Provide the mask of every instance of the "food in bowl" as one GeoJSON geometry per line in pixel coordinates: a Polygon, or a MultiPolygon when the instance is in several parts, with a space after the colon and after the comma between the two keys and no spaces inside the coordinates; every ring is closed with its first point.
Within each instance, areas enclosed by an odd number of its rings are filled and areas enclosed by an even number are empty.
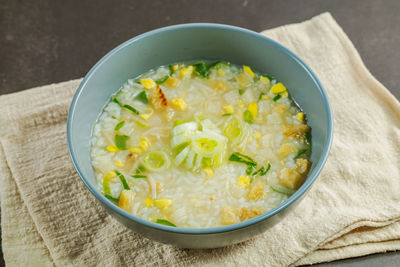
{"type": "Polygon", "coordinates": [[[176,64],[157,68],[126,82],[105,107],[93,129],[91,141],[91,160],[99,188],[104,195],[122,209],[143,219],[162,224],[187,228],[208,228],[238,223],[260,215],[278,206],[299,188],[305,179],[310,165],[309,157],[311,149],[310,128],[306,123],[306,116],[292,100],[286,87],[272,77],[254,72],[249,66],[240,66],[224,62],[207,63],[200,62],[193,64],[176,64]]]}

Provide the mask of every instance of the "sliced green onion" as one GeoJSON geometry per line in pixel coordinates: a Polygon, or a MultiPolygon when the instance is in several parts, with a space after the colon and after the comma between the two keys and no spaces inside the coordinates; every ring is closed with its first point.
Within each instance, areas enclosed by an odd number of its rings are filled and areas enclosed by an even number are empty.
{"type": "Polygon", "coordinates": [[[111,193],[111,189],[110,186],[109,181],[108,179],[104,179],[103,182],[103,187],[104,191],[106,194],[110,194],[111,193]]]}
{"type": "Polygon", "coordinates": [[[209,76],[209,72],[210,66],[208,65],[204,62],[198,62],[200,63],[193,64],[194,69],[195,67],[195,71],[200,77],[207,78],[209,76]]]}
{"type": "Polygon", "coordinates": [[[111,117],[114,119],[116,119],[116,117],[114,116],[111,117]]]}
{"type": "Polygon", "coordinates": [[[243,115],[244,121],[250,124],[252,124],[254,121],[253,115],[251,114],[249,110],[245,110],[243,113],[243,115]]]}
{"type": "Polygon", "coordinates": [[[123,107],[131,111],[136,115],[139,115],[140,114],[138,110],[137,110],[131,106],[127,104],[126,103],[123,107]]]}
{"type": "Polygon", "coordinates": [[[146,169],[143,165],[139,165],[136,170],[135,173],[138,174],[144,173],[146,170],[146,169]]]}
{"type": "Polygon", "coordinates": [[[156,83],[160,85],[161,84],[165,82],[169,77],[169,75],[167,75],[155,81],[156,83]]]}
{"type": "Polygon", "coordinates": [[[175,120],[173,124],[173,127],[175,127],[181,124],[183,124],[183,121],[178,119],[179,120],[175,120]]]}
{"type": "Polygon", "coordinates": [[[130,138],[129,136],[125,135],[117,135],[119,134],[115,135],[115,143],[118,149],[121,150],[127,150],[126,143],[130,138]]]}
{"type": "Polygon", "coordinates": [[[266,175],[268,171],[269,171],[271,167],[270,163],[269,162],[267,168],[263,167],[265,166],[259,167],[261,168],[257,170],[252,174],[253,176],[257,175],[262,176],[266,175]]]}
{"type": "Polygon", "coordinates": [[[248,166],[246,169],[246,174],[249,175],[253,172],[253,166],[248,166]]]}
{"type": "Polygon", "coordinates": [[[123,185],[123,188],[126,190],[130,190],[130,188],[123,174],[118,171],[115,170],[115,172],[120,179],[123,185]]]}
{"type": "Polygon", "coordinates": [[[114,97],[113,95],[112,100],[112,102],[119,104],[118,105],[122,107],[122,105],[118,100],[115,95],[114,97]]]}
{"type": "Polygon", "coordinates": [[[135,121],[137,125],[143,128],[146,128],[150,126],[138,120],[137,120],[135,121]]]}
{"type": "Polygon", "coordinates": [[[148,176],[139,174],[135,174],[130,176],[133,178],[137,179],[144,178],[148,178],[146,177],[148,176]]]}
{"type": "Polygon", "coordinates": [[[169,71],[169,75],[172,76],[174,72],[173,67],[170,63],[168,66],[169,71]]]}
{"type": "Polygon", "coordinates": [[[239,89],[238,91],[239,95],[244,95],[242,94],[246,91],[243,89],[239,89]]]}
{"type": "Polygon", "coordinates": [[[148,169],[155,171],[161,171],[167,169],[170,165],[170,160],[167,154],[163,151],[152,151],[148,153],[142,158],[142,162],[144,166],[148,169]]]}
{"type": "Polygon", "coordinates": [[[270,80],[271,81],[276,80],[276,79],[268,75],[263,74],[260,76],[262,76],[270,80]]]}
{"type": "Polygon", "coordinates": [[[252,166],[256,166],[257,164],[254,160],[249,157],[238,152],[233,152],[229,158],[229,161],[237,162],[247,164],[245,165],[252,166]]]}
{"type": "Polygon", "coordinates": [[[305,132],[304,134],[304,138],[305,142],[307,145],[311,145],[311,140],[310,133],[309,132],[305,132]]]}
{"type": "Polygon", "coordinates": [[[307,148],[301,149],[299,150],[297,154],[294,158],[295,159],[297,159],[303,155],[307,154],[309,150],[308,146],[307,148]]]}
{"type": "Polygon", "coordinates": [[[176,225],[167,220],[163,219],[158,219],[157,218],[156,223],[165,225],[169,226],[176,227],[176,225]]]}
{"type": "Polygon", "coordinates": [[[115,127],[114,130],[117,131],[123,127],[125,123],[125,121],[123,121],[119,122],[115,127]]]}
{"type": "Polygon", "coordinates": [[[104,196],[108,199],[115,202],[119,202],[119,198],[116,198],[109,194],[105,193],[104,196]]]}
{"type": "Polygon", "coordinates": [[[281,94],[280,93],[276,95],[273,99],[274,102],[278,101],[281,97],[281,94]]]}
{"type": "Polygon", "coordinates": [[[230,116],[234,114],[231,113],[226,113],[221,116],[230,116]]]}
{"type": "Polygon", "coordinates": [[[140,93],[136,95],[134,99],[135,99],[145,104],[148,104],[149,102],[147,95],[145,91],[144,91],[140,92],[140,93]]]}
{"type": "Polygon", "coordinates": [[[229,63],[224,61],[218,61],[216,62],[212,64],[211,64],[209,68],[212,69],[217,69],[217,70],[223,67],[225,67],[229,65],[229,63]]]}
{"type": "Polygon", "coordinates": [[[270,185],[271,189],[276,192],[290,196],[291,195],[296,191],[294,191],[288,188],[278,185],[270,185]]]}
{"type": "Polygon", "coordinates": [[[259,102],[261,100],[264,95],[266,95],[266,93],[260,93],[258,100],[259,102]]]}

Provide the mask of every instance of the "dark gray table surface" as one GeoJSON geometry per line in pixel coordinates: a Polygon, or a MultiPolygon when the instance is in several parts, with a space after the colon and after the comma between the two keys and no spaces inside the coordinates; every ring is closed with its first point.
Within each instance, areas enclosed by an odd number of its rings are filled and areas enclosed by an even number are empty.
{"type": "MultiPolygon", "coordinates": [[[[109,1],[105,0],[87,1],[66,1],[46,0],[40,1],[0,0],[0,94],[10,93],[33,87],[82,77],[104,54],[122,42],[149,30],[173,24],[193,22],[211,22],[235,25],[258,31],[290,23],[300,22],[327,11],[332,14],[353,42],[370,71],[380,81],[399,99],[400,95],[400,79],[399,75],[400,63],[400,0],[336,0],[332,1],[320,0],[275,1],[235,0],[231,1],[215,0],[191,1],[172,0],[164,1],[109,1]]],[[[321,266],[400,266],[400,252],[392,252],[321,264],[321,266]]]]}

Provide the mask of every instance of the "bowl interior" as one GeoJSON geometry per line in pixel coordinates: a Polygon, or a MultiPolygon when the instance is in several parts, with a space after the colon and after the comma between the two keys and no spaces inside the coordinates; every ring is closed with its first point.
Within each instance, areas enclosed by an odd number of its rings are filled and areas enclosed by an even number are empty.
{"type": "Polygon", "coordinates": [[[106,103],[110,100],[111,95],[115,93],[127,79],[135,77],[151,69],[159,66],[176,62],[192,61],[197,59],[216,60],[224,60],[241,65],[249,65],[256,71],[274,76],[285,84],[293,98],[307,115],[308,122],[312,129],[312,153],[311,157],[312,165],[307,180],[303,186],[306,190],[315,179],[325,161],[331,141],[332,122],[328,102],[321,86],[316,78],[308,68],[294,55],[288,50],[269,39],[250,31],[225,25],[207,24],[187,24],[159,29],[134,38],[117,47],[96,64],[86,76],[76,94],[71,106],[68,123],[68,138],[70,150],[74,163],[83,180],[94,189],[96,184],[93,170],[90,161],[90,140],[92,128],[106,103]]]}

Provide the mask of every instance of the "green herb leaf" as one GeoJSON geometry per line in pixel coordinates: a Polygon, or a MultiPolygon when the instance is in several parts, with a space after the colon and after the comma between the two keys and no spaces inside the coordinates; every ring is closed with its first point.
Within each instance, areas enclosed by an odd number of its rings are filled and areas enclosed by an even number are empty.
{"type": "Polygon", "coordinates": [[[119,134],[115,135],[115,143],[118,149],[121,150],[127,150],[126,143],[130,138],[129,136],[125,135],[117,135],[119,134]]]}
{"type": "Polygon", "coordinates": [[[119,202],[119,198],[116,198],[109,194],[105,193],[104,196],[108,199],[115,202],[119,202]]]}
{"type": "Polygon", "coordinates": [[[240,162],[238,163],[243,163],[249,166],[256,166],[257,164],[254,160],[249,157],[238,152],[233,152],[229,158],[229,161],[240,162]]]}
{"type": "Polygon", "coordinates": [[[212,69],[217,69],[217,70],[221,68],[229,65],[229,63],[224,61],[216,61],[216,62],[210,65],[209,68],[212,69]]]}
{"type": "Polygon", "coordinates": [[[253,172],[253,166],[248,166],[246,169],[246,174],[249,175],[253,172]]]}
{"type": "Polygon", "coordinates": [[[231,116],[233,114],[231,113],[226,113],[221,116],[231,116]]]}
{"type": "Polygon", "coordinates": [[[146,175],[134,174],[136,175],[131,175],[131,177],[136,179],[143,178],[147,178],[147,176],[146,175]]]}
{"type": "Polygon", "coordinates": [[[252,115],[249,110],[245,110],[243,113],[244,121],[250,124],[252,124],[254,121],[254,119],[252,115]]]}
{"type": "Polygon", "coordinates": [[[118,100],[115,95],[114,97],[113,95],[112,100],[112,102],[119,104],[118,105],[122,107],[122,105],[118,100]]]}
{"type": "Polygon", "coordinates": [[[174,73],[173,67],[170,63],[170,65],[168,65],[169,70],[169,74],[171,77],[174,73]]]}
{"type": "Polygon", "coordinates": [[[155,81],[156,83],[160,85],[161,84],[165,82],[169,77],[169,75],[167,75],[155,81]]]}
{"type": "Polygon", "coordinates": [[[309,132],[305,132],[304,134],[304,138],[305,142],[307,145],[311,145],[311,140],[310,133],[309,132]]]}
{"type": "Polygon", "coordinates": [[[239,95],[244,95],[242,94],[246,91],[243,89],[239,89],[238,91],[239,95]]]}
{"type": "Polygon", "coordinates": [[[276,192],[290,196],[291,195],[296,191],[294,191],[288,188],[278,185],[270,185],[271,189],[276,192]]]}
{"type": "Polygon", "coordinates": [[[147,99],[147,95],[145,91],[144,91],[140,92],[140,93],[136,95],[134,99],[135,99],[145,104],[148,104],[149,102],[148,97],[147,99]]]}
{"type": "Polygon", "coordinates": [[[156,223],[165,225],[169,226],[176,227],[176,225],[167,220],[163,219],[158,219],[157,218],[156,223]]]}
{"type": "Polygon", "coordinates": [[[119,122],[115,127],[114,130],[117,131],[123,127],[125,123],[125,121],[123,121],[119,122]]]}
{"type": "Polygon", "coordinates": [[[115,170],[115,172],[120,179],[123,185],[123,188],[126,190],[130,190],[130,188],[125,178],[120,172],[115,170]]]}
{"type": "Polygon", "coordinates": [[[309,150],[309,147],[302,149],[299,150],[297,154],[294,158],[295,159],[297,159],[303,155],[307,154],[309,150]]]}
{"type": "Polygon", "coordinates": [[[209,76],[209,72],[210,66],[209,66],[204,62],[198,62],[200,63],[193,64],[194,69],[195,67],[195,71],[200,77],[207,78],[209,76]]]}
{"type": "Polygon", "coordinates": [[[281,98],[281,94],[280,93],[276,95],[273,99],[274,103],[275,102],[281,98]]]}
{"type": "Polygon", "coordinates": [[[146,170],[146,169],[143,165],[139,165],[136,170],[135,173],[138,174],[144,173],[146,170]]]}
{"type": "Polygon", "coordinates": [[[140,114],[139,111],[138,111],[134,108],[131,106],[127,104],[126,103],[123,107],[131,111],[136,115],[139,115],[140,114]]]}

